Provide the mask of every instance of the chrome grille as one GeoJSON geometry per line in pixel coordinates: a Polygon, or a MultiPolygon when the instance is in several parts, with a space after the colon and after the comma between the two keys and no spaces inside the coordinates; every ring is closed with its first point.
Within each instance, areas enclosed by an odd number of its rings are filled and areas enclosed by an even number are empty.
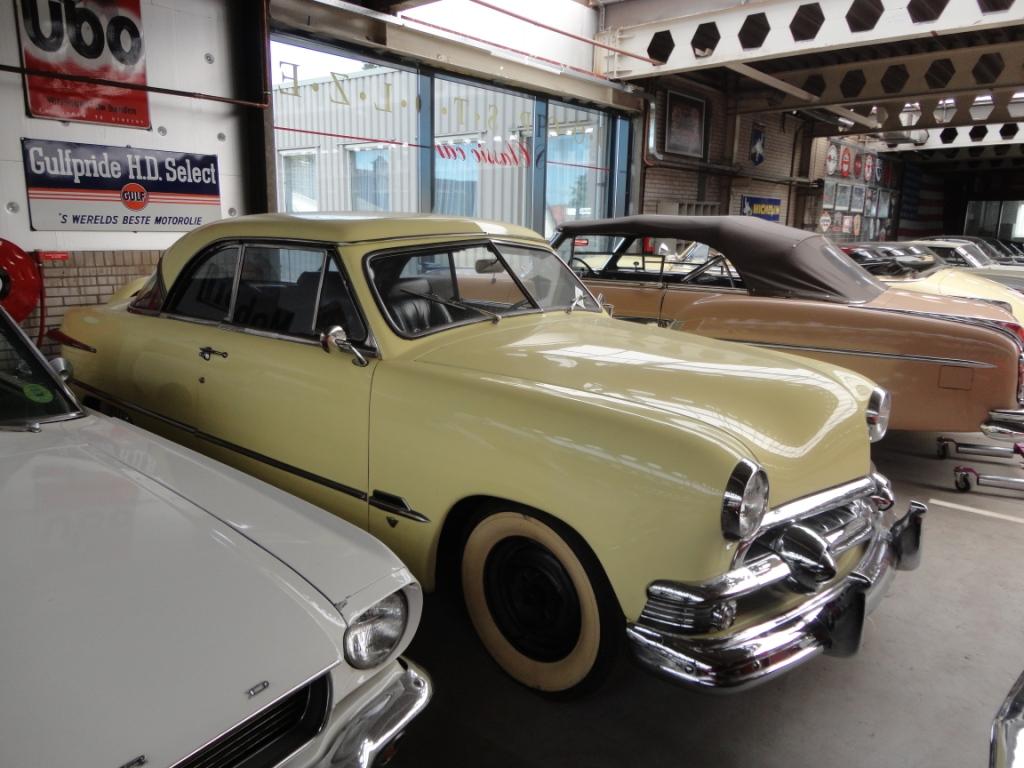
{"type": "MultiPolygon", "coordinates": [[[[837,556],[867,539],[871,535],[873,522],[876,512],[868,499],[864,498],[834,507],[794,522],[812,530],[827,540],[832,554],[837,556]]],[[[756,538],[747,552],[744,561],[749,564],[772,552],[772,544],[786,525],[779,525],[765,531],[756,538]]]]}
{"type": "Polygon", "coordinates": [[[280,762],[318,733],[325,720],[330,702],[330,685],[327,674],[315,680],[267,707],[178,764],[173,768],[268,768],[280,762]]]}

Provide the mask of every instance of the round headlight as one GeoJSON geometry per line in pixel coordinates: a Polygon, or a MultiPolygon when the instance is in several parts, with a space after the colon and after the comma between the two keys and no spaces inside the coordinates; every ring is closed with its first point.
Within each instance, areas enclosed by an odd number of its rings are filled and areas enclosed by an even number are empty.
{"type": "Polygon", "coordinates": [[[376,666],[389,657],[404,635],[408,616],[408,609],[405,596],[399,591],[377,603],[354,619],[346,631],[344,637],[344,649],[346,659],[350,665],[358,669],[367,669],[376,666]]]}
{"type": "Polygon", "coordinates": [[[871,393],[866,411],[866,419],[870,441],[876,442],[882,439],[886,434],[891,414],[891,396],[887,390],[876,387],[871,393]]]}
{"type": "Polygon", "coordinates": [[[722,531],[727,538],[738,539],[747,537],[757,529],[769,507],[769,485],[767,475],[758,465],[751,461],[742,460],[733,471],[729,479],[723,499],[721,518],[722,531]]]}

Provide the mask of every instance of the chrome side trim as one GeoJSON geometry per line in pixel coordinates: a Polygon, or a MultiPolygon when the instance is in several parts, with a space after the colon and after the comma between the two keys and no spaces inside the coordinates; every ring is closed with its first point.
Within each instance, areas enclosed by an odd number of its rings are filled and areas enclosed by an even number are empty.
{"type": "Polygon", "coordinates": [[[806,345],[797,345],[744,340],[740,339],[724,339],[754,346],[788,351],[825,353],[830,354],[838,354],[885,359],[893,359],[932,364],[948,365],[957,367],[976,368],[995,368],[992,364],[971,360],[921,355],[875,352],[864,350],[829,348],[806,345]]]}
{"type": "Polygon", "coordinates": [[[1010,330],[995,321],[978,318],[901,309],[881,308],[873,308],[873,311],[924,317],[978,327],[982,327],[996,331],[1014,342],[1019,352],[1024,353],[1024,341],[1010,330]]]}
{"type": "Polygon", "coordinates": [[[409,519],[417,522],[426,523],[431,522],[427,516],[411,508],[404,498],[378,490],[374,490],[368,500],[370,506],[388,513],[409,519]]]}
{"type": "Polygon", "coordinates": [[[72,380],[75,385],[100,399],[120,408],[160,421],[201,439],[277,469],[340,492],[366,502],[368,497],[365,492],[294,466],[201,431],[194,427],[138,405],[130,403],[77,380],[72,380]]]}

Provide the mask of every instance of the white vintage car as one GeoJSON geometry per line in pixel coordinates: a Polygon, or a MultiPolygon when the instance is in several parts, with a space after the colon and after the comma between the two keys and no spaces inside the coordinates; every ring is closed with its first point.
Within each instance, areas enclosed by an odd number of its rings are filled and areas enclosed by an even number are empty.
{"type": "Polygon", "coordinates": [[[119,421],[88,413],[0,308],[0,731],[0,766],[193,767],[366,766],[387,750],[431,697],[430,681],[420,669],[400,657],[418,625],[422,606],[421,588],[395,554],[368,534],[330,514],[216,462],[119,421]]]}

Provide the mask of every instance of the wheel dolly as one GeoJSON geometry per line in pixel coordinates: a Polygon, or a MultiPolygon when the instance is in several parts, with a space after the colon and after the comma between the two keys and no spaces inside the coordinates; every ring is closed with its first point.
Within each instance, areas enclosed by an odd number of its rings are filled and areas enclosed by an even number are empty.
{"type": "MultiPolygon", "coordinates": [[[[948,458],[951,450],[961,455],[985,456],[1003,458],[1021,457],[1024,469],[1024,443],[1019,442],[1007,447],[967,443],[961,443],[946,437],[938,437],[937,442],[937,456],[941,459],[948,458]]],[[[961,492],[971,491],[972,485],[996,487],[1006,489],[1024,491],[1024,479],[1002,475],[981,474],[972,467],[959,465],[954,468],[954,483],[957,490],[961,492]]]]}

